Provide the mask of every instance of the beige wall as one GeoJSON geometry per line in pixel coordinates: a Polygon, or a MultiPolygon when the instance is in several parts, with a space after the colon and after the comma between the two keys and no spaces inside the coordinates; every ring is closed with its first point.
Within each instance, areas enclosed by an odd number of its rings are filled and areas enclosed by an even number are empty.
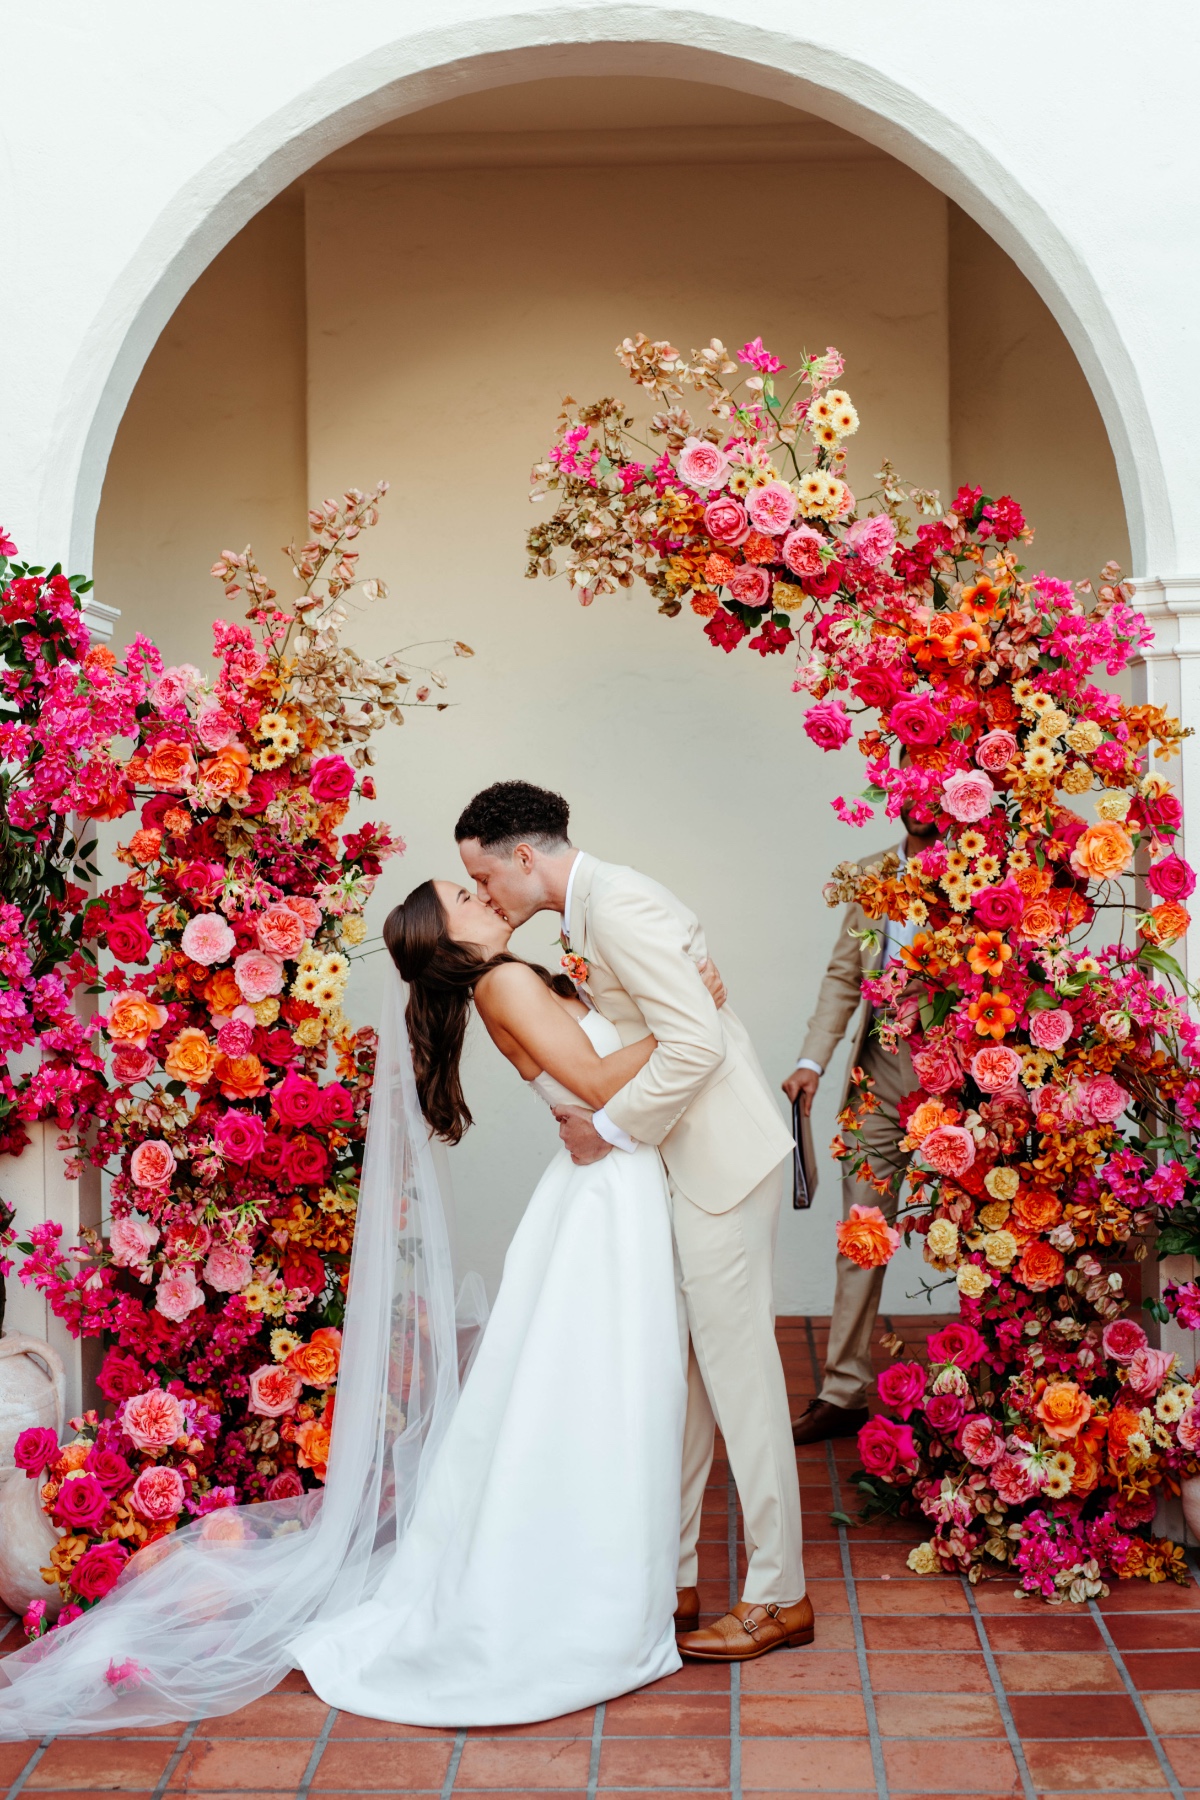
{"type": "MultiPolygon", "coordinates": [[[[119,639],[144,629],[172,656],[203,661],[221,593],[206,573],[217,549],[253,538],[264,558],[300,524],[304,500],[387,476],[394,483],[379,530],[364,543],[363,571],[387,577],[391,600],[364,612],[357,637],[370,649],[452,634],[474,643],[476,660],[452,665],[454,710],[413,720],[383,744],[378,812],[402,830],[410,851],[382,882],[375,917],[425,875],[456,873],[452,820],[477,786],[514,774],[560,788],[573,802],[577,842],[655,873],[695,905],[772,1079],[786,1072],[802,1035],[836,924],[820,902],[820,882],[838,857],[887,847],[886,824],[855,835],[835,823],[828,801],[860,783],[857,753],[824,758],[803,737],[786,661],[712,651],[693,617],[665,621],[642,592],[579,609],[562,585],[523,581],[528,466],[542,453],[563,391],[584,398],[625,387],[610,347],[636,328],[691,344],[760,332],[782,355],[837,342],[864,422],[852,448],[852,485],[866,494],[882,455],[943,492],[995,447],[989,420],[1001,420],[1003,451],[979,478],[1017,492],[1077,574],[1113,553],[1114,475],[1092,402],[1064,341],[1015,270],[987,239],[967,245],[942,196],[898,164],[831,140],[747,166],[738,123],[787,111],[681,84],[540,83],[536,96],[518,92],[445,106],[433,160],[462,163],[464,133],[717,122],[735,163],[686,167],[431,167],[380,172],[377,146],[355,147],[359,167],[331,167],[308,178],[303,216],[289,198],[259,215],[188,296],[152,357],[121,429],[106,485],[98,545],[98,597],[123,609],[119,639]],[[985,298],[1001,289],[1032,318],[1040,382],[1056,394],[1056,436],[1026,431],[985,298]],[[956,316],[967,305],[985,313],[978,328],[956,316]],[[702,190],[702,216],[683,200],[702,190]]],[[[453,1158],[463,1245],[493,1286],[522,1204],[555,1145],[551,1124],[487,1043],[473,1043],[465,1075],[478,1126],[453,1158]]],[[[826,1160],[816,1212],[783,1219],[778,1295],[784,1310],[827,1309],[832,1288],[835,1169],[826,1160]]],[[[360,1017],[372,1016],[382,966],[376,956],[358,969],[351,998],[360,1017]]],[[[556,925],[544,917],[518,934],[518,950],[552,961],[556,925]]],[[[818,1104],[817,1140],[830,1139],[841,1057],[818,1104]]],[[[887,1304],[907,1311],[912,1265],[889,1271],[887,1304]]],[[[392,137],[419,137],[421,114],[392,137]]]]}

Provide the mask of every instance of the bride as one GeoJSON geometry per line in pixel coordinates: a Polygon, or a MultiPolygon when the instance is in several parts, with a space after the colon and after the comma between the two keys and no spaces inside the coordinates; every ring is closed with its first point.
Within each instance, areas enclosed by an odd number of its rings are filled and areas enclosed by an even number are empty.
{"type": "MultiPolygon", "coordinates": [[[[448,1242],[429,1136],[456,1143],[471,1122],[458,1071],[472,1002],[497,1046],[546,1105],[604,1106],[650,1058],[653,1037],[622,1047],[615,1027],[580,1001],[569,981],[512,957],[506,919],[455,883],[424,882],[386,920],[385,942],[407,990],[406,1032],[400,978],[388,982],[364,1165],[328,1480],[323,1493],[212,1513],[133,1559],[106,1600],[79,1619],[0,1662],[0,1739],[109,1730],[230,1712],[273,1688],[289,1667],[301,1666],[321,1698],[346,1711],[414,1725],[512,1724],[558,1716],[628,1691],[680,1667],[674,1640],[686,1338],[678,1317],[666,1179],[654,1148],[577,1167],[561,1148],[537,1185],[510,1246],[497,1300],[459,1395],[464,1294],[456,1309],[448,1242]]],[[[725,993],[711,964],[701,974],[719,1006],[725,993]]]]}

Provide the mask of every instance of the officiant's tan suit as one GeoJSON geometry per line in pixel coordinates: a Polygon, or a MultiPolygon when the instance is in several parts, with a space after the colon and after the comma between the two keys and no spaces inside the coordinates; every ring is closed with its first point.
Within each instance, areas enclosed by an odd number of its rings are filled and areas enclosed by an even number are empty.
{"type": "Polygon", "coordinates": [[[743,1511],[749,1565],[743,1597],[751,1603],[789,1605],[804,1595],[799,1489],[784,1376],[774,1335],[773,1258],[785,1175],[793,1145],[744,1027],[727,1005],[718,1012],[697,970],[709,952],[696,915],[660,884],[629,868],[599,862],[584,853],[573,870],[568,921],[569,948],[589,965],[584,993],[629,1044],[651,1032],[659,1043],[644,1069],[603,1108],[607,1122],[636,1141],[658,1146],[668,1172],[680,1287],[690,1339],[681,1518],[680,1589],[697,1585],[697,1544],[703,1495],[713,1455],[714,1421],[721,1427],[743,1511]]]}

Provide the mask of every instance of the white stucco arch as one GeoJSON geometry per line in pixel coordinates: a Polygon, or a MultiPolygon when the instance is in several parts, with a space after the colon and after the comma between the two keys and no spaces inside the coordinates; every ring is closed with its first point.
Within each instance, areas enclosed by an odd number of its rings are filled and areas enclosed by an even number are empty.
{"type": "MultiPolygon", "coordinates": [[[[356,53],[334,62],[330,44],[314,58],[299,57],[260,114],[235,107],[222,130],[195,132],[184,115],[170,161],[178,177],[170,191],[121,221],[127,250],[73,344],[60,341],[62,380],[46,425],[38,490],[25,496],[39,553],[66,553],[72,567],[90,567],[95,516],[111,445],[135,382],[162,328],[198,274],[252,215],[321,157],[386,120],[469,91],[560,74],[658,74],[715,82],[801,106],[849,129],[910,165],[972,214],[1018,264],[1053,312],[1080,362],[1105,420],[1122,484],[1136,568],[1156,572],[1176,568],[1177,543],[1170,489],[1141,370],[1094,265],[1078,244],[1068,189],[1057,213],[989,134],[970,128],[951,67],[932,68],[918,81],[877,30],[871,59],[832,35],[837,19],[810,31],[773,6],[740,7],[738,14],[658,3],[616,5],[599,2],[566,10],[475,6],[426,29],[394,30],[373,34],[385,9],[374,7],[356,53]]],[[[194,98],[185,68],[179,79],[182,116],[194,98]]],[[[273,4],[246,28],[257,38],[273,4]]]]}

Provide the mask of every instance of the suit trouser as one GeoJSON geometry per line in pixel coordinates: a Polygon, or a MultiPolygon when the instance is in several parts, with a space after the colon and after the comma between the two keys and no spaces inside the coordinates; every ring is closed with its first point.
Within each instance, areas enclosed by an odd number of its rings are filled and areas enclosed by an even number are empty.
{"type": "MultiPolygon", "coordinates": [[[[865,1269],[839,1254],[837,1258],[836,1288],[821,1398],[845,1409],[865,1407],[873,1381],[870,1344],[882,1294],[885,1268],[865,1269]]],[[[917,1084],[907,1045],[902,1044],[898,1055],[889,1054],[872,1040],[861,1059],[861,1067],[874,1079],[874,1092],[882,1105],[862,1121],[862,1140],[876,1173],[883,1176],[908,1159],[897,1148],[904,1134],[896,1113],[899,1103],[917,1084]]],[[[899,1196],[882,1196],[849,1175],[842,1182],[843,1218],[848,1218],[852,1204],[878,1205],[890,1223],[895,1219],[899,1196]]]]}
{"type": "Polygon", "coordinates": [[[678,1275],[690,1341],[688,1360],[688,1402],[684,1437],[679,1587],[696,1586],[702,1501],[714,1453],[714,1427],[720,1426],[743,1513],[748,1569],[743,1596],[748,1602],[791,1604],[805,1594],[799,1486],[784,1375],[774,1331],[773,1262],[787,1162],[783,1164],[729,1211],[713,1215],[698,1207],[672,1182],[671,1193],[678,1275]]]}

